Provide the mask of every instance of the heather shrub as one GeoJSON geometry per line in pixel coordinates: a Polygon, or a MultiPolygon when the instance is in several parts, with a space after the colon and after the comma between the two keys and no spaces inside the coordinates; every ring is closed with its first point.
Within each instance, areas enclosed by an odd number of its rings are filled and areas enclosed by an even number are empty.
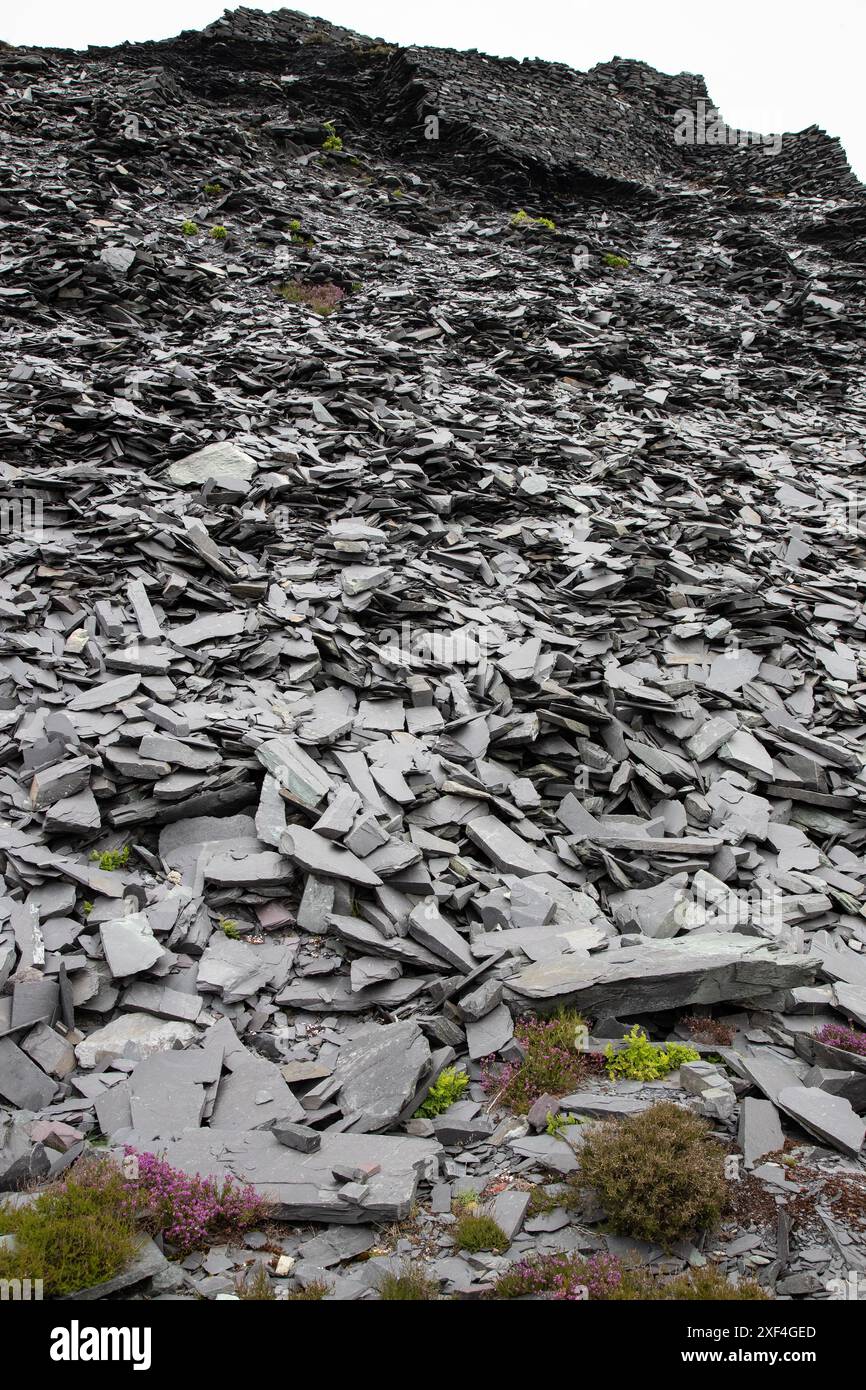
{"type": "Polygon", "coordinates": [[[415,1113],[415,1118],[432,1118],[444,1112],[454,1103],[459,1100],[469,1083],[469,1079],[465,1072],[461,1072],[452,1067],[445,1067],[429,1090],[426,1098],[415,1113]]]}
{"type": "Polygon", "coordinates": [[[230,1238],[264,1219],[267,1213],[266,1205],[251,1186],[239,1186],[231,1177],[222,1182],[197,1175],[192,1178],[150,1153],[139,1153],[127,1148],[127,1154],[137,1159],[138,1176],[128,1181],[135,1192],[143,1222],[152,1233],[162,1233],[166,1240],[181,1253],[186,1254],[219,1238],[230,1238]]]}
{"type": "Polygon", "coordinates": [[[304,305],[322,316],[327,316],[335,310],[344,297],[344,290],[335,284],[306,284],[295,280],[278,287],[278,293],[289,302],[304,305]]]}
{"type": "Polygon", "coordinates": [[[15,1236],[14,1248],[0,1248],[0,1279],[43,1279],[44,1293],[50,1297],[73,1293],[107,1281],[120,1272],[134,1256],[139,1240],[136,1217],[136,1202],[118,1167],[110,1161],[88,1159],[77,1163],[63,1182],[53,1185],[27,1206],[16,1207],[0,1202],[0,1233],[15,1236]]]}
{"type": "Polygon", "coordinates": [[[514,1264],[496,1280],[491,1297],[498,1299],[518,1298],[531,1295],[554,1301],[610,1300],[629,1278],[629,1273],[618,1258],[602,1253],[586,1257],[573,1253],[557,1253],[532,1255],[514,1264]]]}
{"type": "Polygon", "coordinates": [[[814,1035],[815,1039],[827,1046],[836,1048],[866,1057],[866,1033],[838,1024],[826,1024],[817,1030],[814,1035]]]}
{"type": "Polygon", "coordinates": [[[575,1090],[589,1071],[596,1069],[597,1063],[583,1048],[587,1034],[586,1026],[580,1014],[565,1010],[549,1019],[523,1017],[516,1023],[515,1036],[525,1053],[522,1060],[499,1065],[487,1058],[482,1064],[482,1085],[487,1093],[516,1114],[525,1114],[542,1094],[562,1095],[575,1090]]]}
{"type": "Polygon", "coordinates": [[[629,1079],[647,1081],[659,1079],[686,1062],[700,1060],[699,1052],[683,1044],[669,1043],[662,1048],[651,1043],[641,1028],[636,1023],[623,1040],[627,1045],[625,1049],[616,1052],[610,1044],[605,1051],[607,1072],[611,1079],[629,1079]]]}
{"type": "Polygon", "coordinates": [[[725,1206],[727,1194],[722,1153],[709,1137],[708,1125],[700,1117],[667,1101],[615,1124],[607,1123],[588,1131],[577,1155],[579,1183],[595,1192],[605,1209],[610,1227],[615,1233],[631,1236],[668,1247],[677,1240],[716,1225],[725,1206]]]}
{"type": "Polygon", "coordinates": [[[734,1036],[733,1028],[709,1017],[699,1016],[688,1016],[681,1021],[694,1039],[708,1045],[728,1046],[733,1042],[734,1036]]]}

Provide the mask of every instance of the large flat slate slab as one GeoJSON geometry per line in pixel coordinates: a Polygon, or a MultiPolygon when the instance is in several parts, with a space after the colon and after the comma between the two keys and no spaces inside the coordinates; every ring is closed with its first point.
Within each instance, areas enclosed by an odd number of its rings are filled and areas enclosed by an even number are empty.
{"type": "MultiPolygon", "coordinates": [[[[276,1219],[288,1221],[323,1221],[349,1225],[403,1220],[410,1212],[420,1178],[434,1179],[442,1146],[436,1141],[405,1136],[323,1133],[320,1150],[306,1155],[285,1147],[268,1131],[253,1131],[239,1135],[218,1133],[204,1129],[191,1131],[160,1148],[160,1155],[182,1171],[222,1180],[229,1176],[254,1186],[261,1197],[274,1205],[276,1219]],[[377,1164],[380,1170],[366,1182],[363,1203],[340,1201],[339,1193],[344,1184],[332,1174],[333,1167],[357,1167],[377,1164]]],[[[116,1144],[128,1143],[139,1150],[148,1151],[148,1138],[132,1130],[116,1135],[116,1144]]]]}

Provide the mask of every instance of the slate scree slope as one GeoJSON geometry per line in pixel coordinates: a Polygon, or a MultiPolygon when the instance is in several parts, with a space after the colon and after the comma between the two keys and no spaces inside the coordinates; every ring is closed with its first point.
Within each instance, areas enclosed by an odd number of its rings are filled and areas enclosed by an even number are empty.
{"type": "MultiPolygon", "coordinates": [[[[376,1224],[418,1212],[443,1290],[480,1288],[502,1257],[456,1258],[440,1218],[457,1189],[499,1187],[497,1215],[517,1249],[602,1249],[613,1240],[561,1213],[523,1223],[529,1188],[575,1166],[570,1144],[492,1108],[480,1085],[482,1059],[516,1060],[515,1019],[573,1006],[606,1041],[639,1021],[653,1039],[687,1038],[683,1017],[711,1014],[734,1032],[724,1060],[655,1088],[597,1078],[563,1106],[585,1116],[625,1113],[665,1094],[705,1113],[784,1213],[786,1170],[763,1159],[787,1137],[805,1147],[814,1171],[862,1175],[866,1059],[813,1038],[826,1022],[866,1028],[866,614],[863,354],[866,199],[837,142],[817,128],[773,138],[711,128],[704,81],[616,58],[582,74],[559,64],[388,45],[295,13],[236,9],[198,34],[86,52],[0,48],[2,451],[0,479],[0,1190],[53,1177],[96,1138],[160,1153],[189,1173],[235,1174],[276,1204],[298,1279],[323,1268],[344,1297],[371,1289],[376,1224]],[[442,1068],[468,1069],[465,1097],[436,1120],[411,1119],[442,1068]],[[290,1223],[330,1223],[314,1241],[290,1223]]],[[[730,1272],[763,1272],[777,1293],[822,1295],[834,1271],[866,1267],[862,1231],[825,1211],[816,1234],[747,1226],[724,1248],[730,1272]]],[[[224,1257],[183,1277],[207,1293],[231,1287],[224,1257]]]]}

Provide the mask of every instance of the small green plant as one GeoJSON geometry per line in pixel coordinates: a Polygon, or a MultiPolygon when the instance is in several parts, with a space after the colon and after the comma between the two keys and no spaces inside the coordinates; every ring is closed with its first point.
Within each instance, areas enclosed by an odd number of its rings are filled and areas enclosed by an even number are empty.
{"type": "Polygon", "coordinates": [[[463,1214],[467,1212],[473,1212],[478,1210],[479,1196],[478,1192],[474,1190],[468,1190],[457,1193],[453,1198],[451,1207],[456,1208],[457,1214],[463,1214]]]}
{"type": "Polygon", "coordinates": [[[212,183],[205,183],[203,186],[203,192],[210,197],[216,197],[224,191],[222,185],[218,182],[214,182],[212,183]]]}
{"type": "Polygon", "coordinates": [[[628,269],[630,266],[630,262],[627,258],[616,255],[612,253],[606,253],[603,257],[604,264],[610,268],[615,269],[628,269]]]}
{"type": "Polygon", "coordinates": [[[556,226],[552,219],[545,217],[534,218],[521,209],[510,218],[510,224],[512,228],[523,229],[534,227],[547,231],[556,231],[556,226]]]}
{"type": "Polygon", "coordinates": [[[546,1133],[553,1137],[559,1137],[564,1129],[581,1123],[580,1119],[577,1115],[564,1112],[560,1112],[556,1114],[549,1113],[547,1118],[546,1133]]]}
{"type": "Polygon", "coordinates": [[[294,218],[289,223],[290,240],[294,244],[301,244],[309,247],[315,244],[312,236],[307,235],[302,232],[302,224],[300,219],[294,218]]]}
{"type": "Polygon", "coordinates": [[[647,1081],[659,1079],[686,1062],[700,1060],[700,1052],[684,1044],[670,1043],[663,1048],[653,1045],[639,1025],[635,1024],[623,1040],[628,1046],[616,1052],[610,1043],[605,1052],[607,1073],[611,1079],[625,1079],[647,1081]]]}
{"type": "Polygon", "coordinates": [[[452,1067],[446,1067],[441,1073],[428,1092],[427,1096],[416,1112],[414,1118],[432,1118],[442,1113],[460,1098],[469,1083],[469,1079],[465,1072],[460,1072],[452,1067]]]}
{"type": "Polygon", "coordinates": [[[199,231],[198,225],[194,222],[188,219],[183,221],[181,228],[183,235],[189,237],[198,235],[199,231]]]}
{"type": "Polygon", "coordinates": [[[337,152],[342,150],[343,146],[343,142],[341,138],[337,133],[333,123],[329,122],[325,122],[322,127],[327,133],[321,148],[327,152],[337,152]]]}
{"type": "Polygon", "coordinates": [[[482,1251],[492,1251],[500,1253],[507,1249],[510,1243],[505,1233],[495,1220],[490,1215],[465,1213],[458,1218],[451,1230],[456,1249],[476,1253],[482,1251]]]}
{"type": "Polygon", "coordinates": [[[723,1154],[709,1136],[709,1127],[700,1117],[670,1102],[662,1102],[633,1117],[587,1130],[577,1155],[578,1167],[576,1178],[582,1187],[596,1192],[614,1232],[668,1247],[680,1239],[716,1225],[728,1201],[723,1154]]]}
{"type": "Polygon", "coordinates": [[[403,1265],[399,1273],[385,1273],[378,1286],[379,1298],[386,1301],[429,1301],[437,1299],[439,1295],[439,1282],[426,1273],[423,1267],[417,1267],[407,1260],[403,1265]]]}
{"type": "Polygon", "coordinates": [[[351,282],[351,289],[352,293],[358,293],[362,290],[363,286],[362,282],[358,281],[351,282]]]}
{"type": "Polygon", "coordinates": [[[88,917],[93,910],[94,906],[93,902],[89,900],[85,900],[82,905],[82,912],[85,917],[88,917]]]}
{"type": "Polygon", "coordinates": [[[218,224],[211,228],[210,235],[211,239],[222,241],[226,239],[228,235],[227,230],[223,225],[218,224]]]}
{"type": "Polygon", "coordinates": [[[266,1300],[275,1300],[276,1296],[272,1286],[265,1266],[260,1262],[256,1262],[253,1272],[247,1271],[236,1279],[235,1286],[235,1291],[241,1300],[261,1301],[266,1300]]]}
{"type": "Polygon", "coordinates": [[[129,844],[119,849],[100,852],[95,850],[91,851],[90,856],[91,862],[97,862],[100,869],[106,871],[115,871],[124,868],[128,865],[130,850],[129,844]]]}
{"type": "Polygon", "coordinates": [[[236,940],[240,938],[240,932],[238,928],[237,923],[234,919],[219,919],[219,927],[228,939],[236,940]]]}

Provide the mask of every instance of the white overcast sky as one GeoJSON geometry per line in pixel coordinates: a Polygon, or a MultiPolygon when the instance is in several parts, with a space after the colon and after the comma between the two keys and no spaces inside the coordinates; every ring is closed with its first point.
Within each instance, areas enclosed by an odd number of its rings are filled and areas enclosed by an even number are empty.
{"type": "MultiPolygon", "coordinates": [[[[866,0],[712,0],[518,0],[309,0],[306,12],[387,41],[479,50],[501,56],[546,58],[584,69],[615,56],[641,59],[663,71],[703,73],[711,96],[729,124],[763,133],[799,130],[814,122],[840,138],[857,175],[866,182],[866,0]]],[[[16,44],[74,47],[170,37],[185,29],[201,28],[224,12],[219,0],[154,0],[132,5],[112,0],[28,0],[0,19],[0,38],[16,44]]],[[[257,8],[273,11],[281,6],[264,3],[257,8]]]]}

